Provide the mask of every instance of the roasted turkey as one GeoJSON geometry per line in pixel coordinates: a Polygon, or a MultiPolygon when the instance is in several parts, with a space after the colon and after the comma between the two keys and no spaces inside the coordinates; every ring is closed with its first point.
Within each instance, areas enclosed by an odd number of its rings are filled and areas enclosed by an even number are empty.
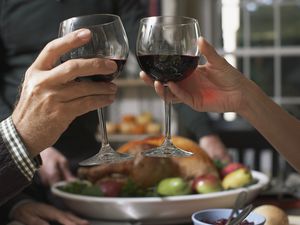
{"type": "Polygon", "coordinates": [[[121,146],[118,150],[119,152],[135,154],[134,160],[130,161],[126,161],[116,164],[101,165],[93,167],[83,167],[78,170],[79,177],[91,181],[92,183],[96,183],[104,179],[121,179],[119,180],[130,178],[138,185],[145,188],[155,186],[161,179],[168,177],[182,177],[187,180],[193,179],[195,176],[211,173],[218,176],[217,170],[209,156],[198,145],[198,144],[186,138],[177,136],[172,138],[173,143],[180,148],[194,153],[193,157],[181,158],[156,158],[144,157],[141,152],[148,149],[159,146],[164,141],[162,137],[149,138],[138,141],[131,141],[121,146]]]}

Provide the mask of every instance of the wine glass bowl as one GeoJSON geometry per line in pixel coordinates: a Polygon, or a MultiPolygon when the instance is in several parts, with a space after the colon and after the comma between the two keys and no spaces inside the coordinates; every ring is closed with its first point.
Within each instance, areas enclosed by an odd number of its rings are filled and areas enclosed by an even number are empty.
{"type": "MultiPolygon", "coordinates": [[[[76,78],[77,81],[86,81],[109,82],[119,76],[127,59],[129,52],[128,42],[126,34],[120,18],[119,16],[110,14],[93,14],[95,15],[90,15],[75,17],[65,20],[60,23],[59,32],[60,37],[79,29],[86,28],[91,31],[91,40],[83,46],[76,48],[65,54],[61,58],[62,63],[68,60],[80,58],[105,58],[114,61],[117,65],[116,72],[109,74],[98,74],[76,78]]],[[[79,163],[82,166],[91,166],[108,163],[116,163],[125,160],[133,159],[133,156],[126,154],[116,152],[110,145],[108,141],[103,110],[101,108],[97,110],[98,114],[101,137],[101,142],[102,142],[100,150],[97,154],[79,163]]]]}
{"type": "Polygon", "coordinates": [[[148,17],[141,20],[137,39],[136,50],[136,55],[141,69],[149,75],[154,80],[162,82],[164,86],[165,112],[165,139],[163,143],[160,147],[146,151],[144,154],[147,156],[156,157],[184,157],[193,155],[191,153],[178,148],[172,144],[170,130],[171,122],[171,102],[166,102],[166,97],[168,93],[168,87],[167,82],[171,81],[176,82],[183,80],[190,75],[194,71],[198,64],[200,56],[200,52],[197,43],[200,36],[200,30],[199,25],[196,19],[187,17],[167,16],[158,16],[156,17],[148,17]]]}

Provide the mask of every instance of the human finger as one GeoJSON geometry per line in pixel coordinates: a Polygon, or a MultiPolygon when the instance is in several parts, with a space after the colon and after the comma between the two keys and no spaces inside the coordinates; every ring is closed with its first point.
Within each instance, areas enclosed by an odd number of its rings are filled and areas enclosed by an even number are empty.
{"type": "Polygon", "coordinates": [[[148,85],[152,87],[154,87],[154,80],[149,77],[144,71],[141,71],[140,74],[140,78],[148,85]]]}
{"type": "Polygon", "coordinates": [[[211,45],[202,37],[200,37],[198,43],[198,44],[200,51],[205,57],[208,62],[212,64],[216,64],[220,63],[222,64],[224,63],[224,59],[216,52],[215,48],[211,45]]]}
{"type": "Polygon", "coordinates": [[[38,217],[32,217],[30,216],[28,221],[23,224],[38,225],[50,225],[48,222],[38,217]]]}
{"type": "Polygon", "coordinates": [[[57,164],[55,164],[55,168],[52,168],[52,171],[49,173],[46,181],[47,181],[48,185],[51,185],[59,181],[61,181],[62,177],[61,172],[59,169],[57,164]]]}
{"type": "Polygon", "coordinates": [[[110,82],[91,82],[93,81],[87,82],[78,82],[74,81],[67,84],[62,87],[62,91],[60,95],[61,101],[70,101],[70,100],[85,96],[98,95],[111,95],[116,94],[117,90],[117,86],[114,83],[110,82]]]}
{"type": "Polygon", "coordinates": [[[177,103],[178,101],[178,99],[176,97],[169,88],[164,86],[161,82],[157,81],[154,82],[154,87],[157,94],[166,101],[168,102],[172,101],[173,103],[177,103]],[[166,96],[165,95],[164,91],[167,91],[166,96]],[[168,89],[165,89],[166,88],[168,89]]]}
{"type": "Polygon", "coordinates": [[[48,78],[56,83],[59,80],[63,83],[74,80],[79,77],[89,76],[91,75],[95,75],[95,74],[99,76],[108,75],[115,73],[117,69],[117,64],[113,61],[108,59],[100,58],[93,58],[89,59],[75,59],[69,60],[57,66],[51,70],[51,76],[48,78]]]}
{"type": "Polygon", "coordinates": [[[63,37],[59,38],[56,39],[48,43],[45,47],[41,52],[33,64],[34,67],[41,70],[49,70],[53,68],[55,64],[60,58],[62,55],[70,51],[75,48],[79,47],[85,44],[90,40],[91,36],[91,31],[87,29],[81,29],[76,31],[75,31],[68,34],[63,37]]]}
{"type": "Polygon", "coordinates": [[[170,90],[178,100],[178,102],[180,101],[191,106],[193,106],[193,98],[187,91],[180,87],[174,82],[168,82],[168,85],[170,90]]]}
{"type": "Polygon", "coordinates": [[[70,170],[68,161],[65,159],[63,159],[58,165],[58,166],[60,169],[63,180],[68,180],[66,181],[72,180],[76,179],[75,178],[71,172],[70,170]]]}
{"type": "Polygon", "coordinates": [[[70,219],[69,218],[66,213],[50,205],[44,204],[39,204],[38,210],[38,214],[40,218],[46,219],[50,221],[55,221],[60,223],[64,225],[76,225],[76,223],[75,223],[70,219]]]}
{"type": "Polygon", "coordinates": [[[95,95],[93,96],[86,96],[76,99],[73,100],[69,102],[64,103],[63,108],[64,106],[64,112],[69,113],[75,117],[79,116],[86,113],[108,105],[112,103],[115,99],[115,95],[95,95]]]}
{"type": "Polygon", "coordinates": [[[66,215],[69,219],[76,223],[76,225],[88,225],[89,223],[88,221],[80,218],[76,216],[71,213],[67,212],[66,215]]]}
{"type": "Polygon", "coordinates": [[[36,211],[32,210],[32,206],[31,205],[36,203],[27,203],[17,206],[16,208],[13,212],[12,217],[13,219],[18,221],[22,223],[23,224],[30,224],[35,225],[39,224],[44,225],[49,225],[48,223],[40,218],[38,214],[36,214],[36,211]]]}

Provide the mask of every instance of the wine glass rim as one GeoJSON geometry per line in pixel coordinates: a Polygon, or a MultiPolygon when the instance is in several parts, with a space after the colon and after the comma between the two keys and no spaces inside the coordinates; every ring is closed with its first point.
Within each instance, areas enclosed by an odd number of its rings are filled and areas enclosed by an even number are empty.
{"type": "Polygon", "coordinates": [[[146,20],[147,21],[151,19],[158,18],[156,19],[166,18],[183,19],[187,20],[189,22],[180,22],[172,24],[166,24],[169,25],[189,25],[194,23],[198,23],[197,19],[191,17],[181,16],[151,16],[149,17],[145,17],[140,20],[140,23],[146,24],[146,20]]]}
{"type": "Polygon", "coordinates": [[[121,20],[119,16],[114,14],[87,14],[89,15],[76,16],[66,19],[60,22],[60,24],[67,23],[65,22],[71,21],[77,19],[81,19],[91,17],[101,16],[105,16],[115,18],[112,21],[104,23],[92,25],[93,26],[99,26],[99,25],[103,26],[108,25],[113,23],[117,20],[121,20]]]}

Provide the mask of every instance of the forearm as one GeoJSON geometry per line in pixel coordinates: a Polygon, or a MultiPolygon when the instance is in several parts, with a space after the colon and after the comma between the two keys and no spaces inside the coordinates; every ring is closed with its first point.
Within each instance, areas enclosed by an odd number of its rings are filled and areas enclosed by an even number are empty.
{"type": "Polygon", "coordinates": [[[268,141],[272,144],[274,148],[280,152],[299,172],[300,170],[300,155],[298,151],[298,147],[300,146],[300,122],[295,118],[288,113],[275,103],[258,87],[252,82],[249,83],[251,84],[247,84],[243,91],[244,95],[242,105],[239,114],[249,121],[268,141]]]}

